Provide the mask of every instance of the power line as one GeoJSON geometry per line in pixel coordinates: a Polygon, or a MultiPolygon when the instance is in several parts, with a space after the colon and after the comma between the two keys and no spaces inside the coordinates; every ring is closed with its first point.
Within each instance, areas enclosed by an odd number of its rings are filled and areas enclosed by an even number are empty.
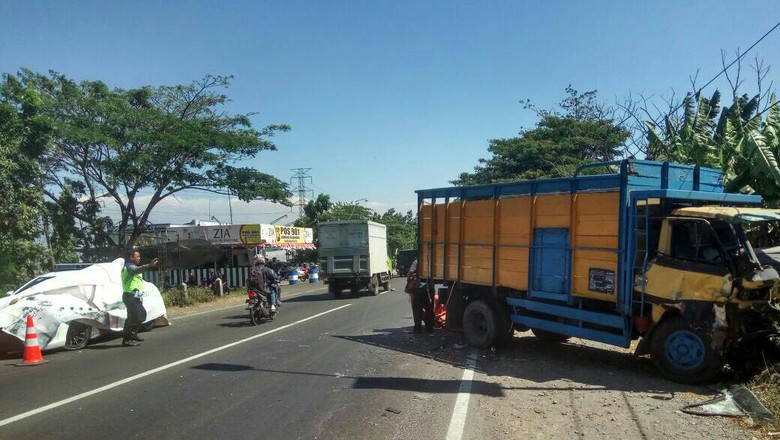
{"type": "Polygon", "coordinates": [[[298,218],[303,218],[303,209],[307,199],[307,195],[311,194],[313,198],[313,190],[305,185],[308,183],[313,183],[312,177],[308,173],[312,168],[296,168],[290,170],[296,172],[290,179],[291,185],[297,178],[297,189],[298,199],[297,204],[299,208],[298,218]]]}
{"type": "Polygon", "coordinates": [[[740,54],[737,58],[728,65],[723,68],[720,72],[703,86],[699,88],[699,92],[700,92],[709,85],[713,82],[724,73],[732,66],[739,61],[749,52],[764,39],[776,29],[780,26],[780,21],[777,23],[754,43],[744,52],[740,54]]]}
{"type": "MultiPolygon", "coordinates": [[[[698,94],[702,92],[704,88],[705,88],[711,84],[731,67],[738,62],[748,53],[763,40],[780,26],[780,20],[774,26],[763,35],[749,47],[746,51],[742,53],[733,61],[726,66],[702,87],[699,87],[696,93],[698,94]]],[[[676,113],[679,109],[683,107],[685,101],[683,101],[669,113],[670,115],[676,113]]],[[[775,105],[770,105],[769,107],[759,114],[761,114],[765,112],[775,105]]]]}

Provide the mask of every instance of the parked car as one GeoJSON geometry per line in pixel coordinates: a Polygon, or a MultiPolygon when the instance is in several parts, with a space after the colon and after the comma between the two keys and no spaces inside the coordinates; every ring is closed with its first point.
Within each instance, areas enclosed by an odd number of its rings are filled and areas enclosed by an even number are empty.
{"type": "MultiPolygon", "coordinates": [[[[37,277],[0,299],[0,331],[13,337],[1,339],[24,342],[26,335],[26,316],[32,315],[39,345],[43,349],[63,348],[73,350],[84,348],[92,338],[108,333],[122,331],[126,317],[126,309],[122,300],[121,270],[125,260],[120,258],[108,263],[97,263],[83,269],[48,273],[37,277]]],[[[154,327],[168,325],[166,310],[161,294],[154,284],[145,281],[144,307],[147,311],[147,318],[141,330],[149,330],[154,327]]],[[[14,347],[0,347],[7,351],[14,347]]]]}

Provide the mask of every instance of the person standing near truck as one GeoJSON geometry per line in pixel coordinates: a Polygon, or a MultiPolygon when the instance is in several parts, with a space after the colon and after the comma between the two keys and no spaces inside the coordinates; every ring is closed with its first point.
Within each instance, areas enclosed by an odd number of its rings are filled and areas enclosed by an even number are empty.
{"type": "Polygon", "coordinates": [[[417,282],[418,278],[417,269],[417,259],[412,263],[407,275],[407,283],[404,291],[410,295],[410,299],[414,324],[413,333],[422,333],[422,322],[425,322],[426,331],[429,333],[433,332],[434,320],[434,313],[427,285],[419,286],[417,282]]]}
{"type": "Polygon", "coordinates": [[[122,298],[127,310],[127,317],[124,324],[122,346],[137,346],[144,340],[137,335],[141,324],[146,320],[146,311],[142,303],[142,299],[144,292],[144,281],[142,275],[143,271],[158,264],[159,258],[154,258],[150,264],[144,265],[139,265],[141,260],[141,255],[139,251],[130,250],[128,254],[128,260],[121,272],[123,292],[122,298]]]}

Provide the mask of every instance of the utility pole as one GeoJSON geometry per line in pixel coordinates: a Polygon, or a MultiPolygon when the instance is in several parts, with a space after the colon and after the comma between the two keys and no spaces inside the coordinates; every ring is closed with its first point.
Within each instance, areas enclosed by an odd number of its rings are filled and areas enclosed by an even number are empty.
{"type": "Polygon", "coordinates": [[[308,183],[312,183],[312,177],[308,173],[312,168],[296,168],[290,170],[296,172],[290,180],[291,186],[294,180],[297,180],[298,205],[299,209],[298,218],[302,218],[304,212],[303,208],[306,203],[307,195],[310,193],[313,199],[313,190],[305,185],[308,183]]]}

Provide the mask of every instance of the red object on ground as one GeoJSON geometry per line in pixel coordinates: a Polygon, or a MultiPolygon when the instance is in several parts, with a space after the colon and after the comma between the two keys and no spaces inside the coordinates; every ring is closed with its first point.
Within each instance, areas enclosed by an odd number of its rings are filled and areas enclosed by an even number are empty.
{"type": "Polygon", "coordinates": [[[446,308],[447,310],[446,304],[442,304],[439,302],[439,298],[438,294],[434,294],[434,317],[435,325],[441,328],[444,328],[446,324],[446,308]]]}

